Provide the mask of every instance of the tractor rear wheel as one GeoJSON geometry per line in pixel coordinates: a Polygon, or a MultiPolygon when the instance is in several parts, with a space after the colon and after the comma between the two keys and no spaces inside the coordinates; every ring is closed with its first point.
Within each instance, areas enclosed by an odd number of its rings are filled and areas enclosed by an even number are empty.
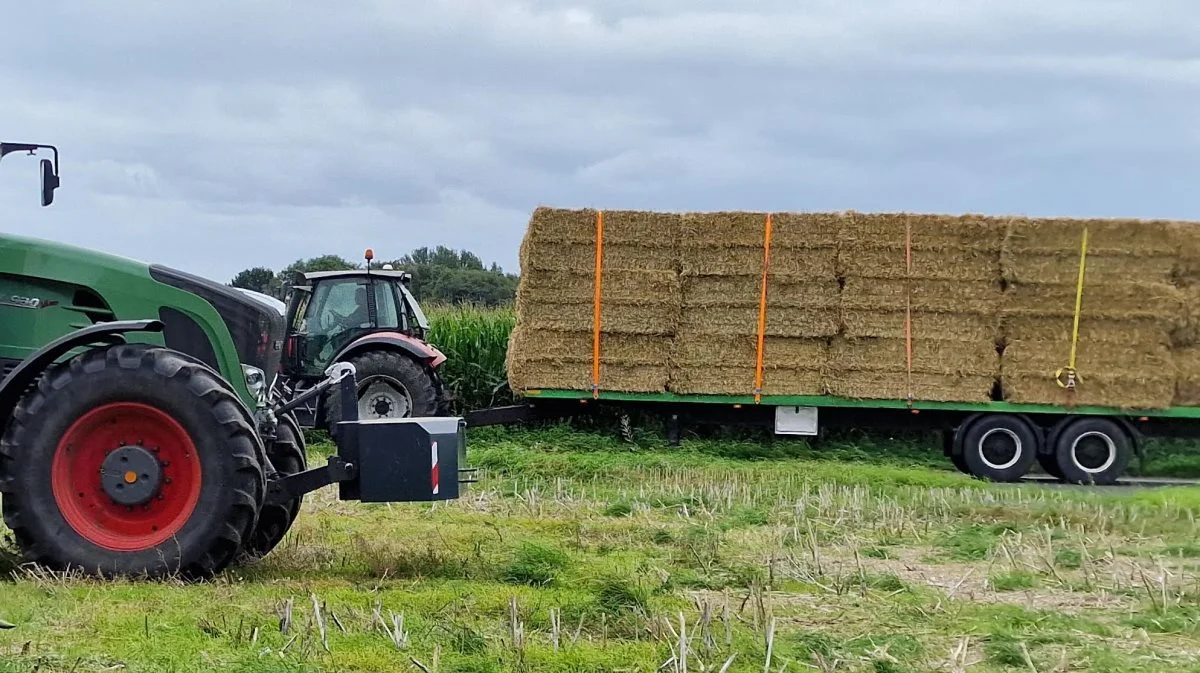
{"type": "MultiPolygon", "coordinates": [[[[359,419],[399,418],[433,416],[439,413],[440,402],[436,384],[430,372],[423,366],[412,358],[394,351],[378,350],[364,353],[348,360],[355,366],[358,389],[359,419]]],[[[340,387],[334,386],[327,394],[325,402],[325,417],[329,428],[332,432],[341,418],[340,387]]]]}
{"type": "Polygon", "coordinates": [[[213,370],[167,349],[135,343],[93,349],[49,370],[17,407],[0,444],[0,483],[4,519],[26,559],[58,570],[79,569],[92,574],[159,577],[176,574],[188,579],[212,576],[233,561],[255,527],[265,492],[263,449],[250,413],[213,370]]]}
{"type": "MultiPolygon", "coordinates": [[[[251,559],[262,558],[277,546],[297,518],[304,496],[298,496],[283,504],[264,504],[259,514],[258,524],[246,545],[244,555],[251,559]]],[[[305,437],[294,414],[288,413],[278,419],[276,437],[266,452],[275,471],[282,477],[302,472],[307,469],[305,437]]]]}

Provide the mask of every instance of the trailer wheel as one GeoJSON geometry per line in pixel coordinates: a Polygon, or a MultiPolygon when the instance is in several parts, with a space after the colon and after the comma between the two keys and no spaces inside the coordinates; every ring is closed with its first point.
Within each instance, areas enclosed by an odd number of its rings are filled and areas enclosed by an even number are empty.
{"type": "MultiPolygon", "coordinates": [[[[303,495],[282,504],[264,504],[259,514],[259,521],[243,552],[248,559],[262,558],[276,547],[296,520],[303,501],[303,495]]],[[[274,441],[266,452],[272,465],[280,477],[295,474],[307,470],[305,438],[297,420],[292,414],[288,413],[279,418],[274,441]]]]}
{"type": "Polygon", "coordinates": [[[1054,456],[1063,480],[1071,483],[1103,485],[1112,484],[1124,473],[1133,454],[1133,441],[1128,432],[1117,422],[1107,418],[1097,417],[1077,418],[1066,425],[1058,435],[1055,444],[1054,456]]]}
{"type": "Polygon", "coordinates": [[[125,344],[93,349],[47,371],[34,391],[21,400],[0,443],[0,480],[4,517],[26,559],[56,569],[78,568],[93,574],[162,576],[176,574],[188,579],[211,576],[232,562],[255,526],[265,491],[261,443],[248,410],[212,370],[164,348],[125,344]]]}
{"type": "Polygon", "coordinates": [[[988,480],[1000,482],[1017,481],[1027,473],[1035,460],[1038,447],[1038,435],[1028,422],[1018,416],[1002,414],[994,414],[981,417],[969,425],[963,435],[962,446],[962,459],[970,474],[988,480]]]}
{"type": "Polygon", "coordinates": [[[943,432],[943,452],[951,461],[954,467],[961,473],[970,475],[971,472],[963,457],[962,441],[964,435],[970,427],[973,421],[980,416],[976,415],[966,418],[955,430],[947,430],[943,432]]]}

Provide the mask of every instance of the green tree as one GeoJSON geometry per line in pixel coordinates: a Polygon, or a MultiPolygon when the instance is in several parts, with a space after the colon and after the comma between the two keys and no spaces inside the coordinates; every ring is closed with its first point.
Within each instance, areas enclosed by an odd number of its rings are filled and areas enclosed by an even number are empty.
{"type": "MultiPolygon", "coordinates": [[[[509,305],[514,299],[518,280],[518,275],[506,273],[497,263],[486,265],[478,255],[469,251],[438,246],[418,248],[398,259],[388,262],[377,260],[371,262],[371,269],[377,269],[387,264],[398,270],[403,270],[412,274],[410,289],[420,302],[448,304],[469,303],[487,306],[509,305]]],[[[240,272],[229,284],[269,294],[285,300],[296,273],[364,268],[363,264],[347,260],[337,255],[328,254],[295,261],[275,274],[268,268],[257,267],[240,272]]]]}
{"type": "Polygon", "coordinates": [[[480,257],[469,251],[452,249],[441,245],[432,249],[428,247],[419,248],[391,263],[395,268],[405,270],[413,275],[409,288],[421,303],[470,303],[488,306],[497,306],[509,303],[514,299],[518,277],[513,274],[506,274],[495,262],[489,267],[484,264],[480,257]]]}
{"type": "Polygon", "coordinates": [[[276,279],[275,272],[265,267],[254,267],[240,272],[228,283],[234,287],[241,288],[272,295],[277,294],[276,279]]]}

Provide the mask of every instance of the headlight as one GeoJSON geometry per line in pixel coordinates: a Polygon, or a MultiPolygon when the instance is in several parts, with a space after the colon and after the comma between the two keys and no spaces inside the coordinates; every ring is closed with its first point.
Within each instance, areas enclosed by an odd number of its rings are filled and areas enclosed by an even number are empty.
{"type": "Polygon", "coordinates": [[[261,403],[265,402],[267,389],[265,374],[263,370],[246,364],[241,364],[247,386],[258,402],[261,403]]]}

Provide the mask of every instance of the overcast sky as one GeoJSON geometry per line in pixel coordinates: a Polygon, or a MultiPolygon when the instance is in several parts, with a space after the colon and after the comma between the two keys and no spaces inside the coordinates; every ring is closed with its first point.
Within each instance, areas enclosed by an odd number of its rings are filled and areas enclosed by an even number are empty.
{"type": "Polygon", "coordinates": [[[0,140],[59,144],[63,186],[51,208],[38,208],[36,161],[15,154],[0,163],[1,231],[56,239],[167,264],[224,281],[250,265],[281,267],[298,258],[331,252],[355,259],[367,245],[386,259],[426,244],[466,247],[512,271],[529,213],[538,205],[660,209],[844,209],[1200,218],[1200,4],[1192,0],[537,0],[533,1],[253,0],[71,2],[40,0],[6,5],[0,53],[0,140]]]}

